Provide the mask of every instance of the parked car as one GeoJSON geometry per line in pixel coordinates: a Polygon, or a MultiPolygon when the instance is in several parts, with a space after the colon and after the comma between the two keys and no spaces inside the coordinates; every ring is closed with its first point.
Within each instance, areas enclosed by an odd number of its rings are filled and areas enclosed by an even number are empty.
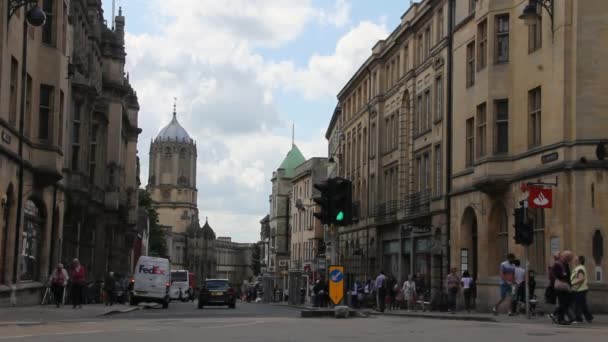
{"type": "Polygon", "coordinates": [[[227,279],[207,279],[203,284],[199,294],[198,307],[200,310],[205,306],[227,306],[232,309],[236,309],[236,292],[234,288],[227,279]]]}

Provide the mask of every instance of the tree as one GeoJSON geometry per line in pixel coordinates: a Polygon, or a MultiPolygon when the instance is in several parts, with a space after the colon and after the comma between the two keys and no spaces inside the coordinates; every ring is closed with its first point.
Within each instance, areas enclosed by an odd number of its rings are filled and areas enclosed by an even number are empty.
{"type": "Polygon", "coordinates": [[[262,246],[263,246],[261,242],[257,242],[254,246],[253,248],[250,268],[252,269],[255,276],[258,276],[261,272],[261,250],[262,246]]]}
{"type": "Polygon", "coordinates": [[[149,255],[159,257],[167,257],[167,250],[165,233],[159,224],[158,219],[158,214],[153,205],[153,201],[149,193],[144,189],[139,189],[139,206],[147,210],[149,221],[149,255]]]}

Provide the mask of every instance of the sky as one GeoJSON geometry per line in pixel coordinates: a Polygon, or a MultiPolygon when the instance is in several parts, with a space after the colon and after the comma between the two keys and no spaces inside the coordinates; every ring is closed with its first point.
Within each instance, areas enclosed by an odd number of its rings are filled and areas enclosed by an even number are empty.
{"type": "MultiPolygon", "coordinates": [[[[201,219],[207,218],[218,236],[229,236],[238,243],[259,241],[260,221],[268,212],[272,172],[277,169],[291,147],[292,125],[295,125],[295,142],[306,158],[327,156],[327,142],[324,135],[337,102],[336,95],[363,62],[368,58],[375,43],[384,38],[398,25],[401,15],[409,8],[410,0],[116,0],[116,12],[121,5],[126,21],[126,68],[140,104],[139,125],[143,130],[138,143],[143,187],[148,181],[149,143],[171,119],[174,99],[177,98],[177,118],[196,142],[198,151],[197,172],[198,206],[201,219]]],[[[112,0],[103,0],[104,15],[110,27],[112,20],[112,0]]]]}

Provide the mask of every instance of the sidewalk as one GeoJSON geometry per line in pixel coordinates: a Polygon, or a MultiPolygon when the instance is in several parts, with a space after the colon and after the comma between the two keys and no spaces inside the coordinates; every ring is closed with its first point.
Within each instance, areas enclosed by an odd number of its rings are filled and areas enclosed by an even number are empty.
{"type": "Polygon", "coordinates": [[[93,304],[89,305],[83,305],[82,309],[73,309],[72,306],[65,306],[57,309],[54,305],[14,307],[4,307],[0,308],[0,325],[4,325],[19,324],[23,325],[34,324],[41,324],[49,322],[67,321],[92,319],[112,314],[128,312],[141,309],[138,307],[116,304],[113,306],[106,306],[102,304],[93,304]]]}
{"type": "MultiPolygon", "coordinates": [[[[506,323],[517,323],[548,324],[548,325],[552,324],[551,320],[545,315],[532,317],[531,319],[527,319],[525,315],[509,316],[505,314],[496,316],[490,313],[475,313],[457,312],[453,314],[448,312],[428,311],[425,312],[419,311],[394,310],[381,313],[372,309],[372,315],[396,316],[401,317],[423,318],[432,319],[454,320],[467,321],[506,323]]],[[[588,326],[608,326],[608,315],[594,315],[594,323],[588,326]]]]}

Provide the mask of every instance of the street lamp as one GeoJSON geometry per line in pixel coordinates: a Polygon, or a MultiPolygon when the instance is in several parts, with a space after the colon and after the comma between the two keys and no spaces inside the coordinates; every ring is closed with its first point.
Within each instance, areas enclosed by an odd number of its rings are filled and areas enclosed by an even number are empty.
{"type": "Polygon", "coordinates": [[[519,19],[523,20],[526,26],[532,26],[538,23],[539,18],[538,7],[539,5],[546,10],[550,17],[551,21],[551,30],[553,34],[553,22],[554,4],[554,0],[533,0],[527,5],[526,5],[522,13],[519,17],[519,19]]]}
{"type": "Polygon", "coordinates": [[[9,0],[8,21],[21,8],[25,8],[25,17],[23,21],[22,58],[21,87],[20,91],[21,97],[21,102],[19,122],[19,135],[18,154],[19,158],[18,181],[18,188],[16,220],[14,253],[13,268],[13,296],[12,301],[16,305],[16,285],[18,281],[18,266],[19,254],[20,230],[22,214],[23,190],[23,173],[24,169],[23,150],[24,124],[26,101],[27,56],[28,24],[34,27],[38,27],[44,25],[46,21],[46,14],[39,8],[37,0],[9,0]]]}

